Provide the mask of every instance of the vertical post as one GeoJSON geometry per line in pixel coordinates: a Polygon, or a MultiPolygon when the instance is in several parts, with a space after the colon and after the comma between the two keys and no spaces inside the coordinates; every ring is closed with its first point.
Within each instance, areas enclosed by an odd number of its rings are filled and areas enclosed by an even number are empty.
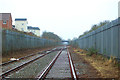
{"type": "Polygon", "coordinates": [[[94,35],[95,37],[95,49],[97,49],[96,46],[96,34],[97,36],[96,32],[96,30],[94,35]]]}
{"type": "Polygon", "coordinates": [[[120,25],[117,26],[119,26],[118,29],[119,30],[118,33],[118,42],[119,40],[118,45],[118,57],[120,60],[120,25]]]}
{"type": "MultiPolygon", "coordinates": [[[[0,26],[0,65],[2,62],[2,23],[0,26]]],[[[0,73],[2,73],[2,66],[0,66],[0,73]]],[[[2,15],[1,13],[0,15],[2,15]]],[[[0,18],[2,18],[1,16],[0,18]]]]}
{"type": "Polygon", "coordinates": [[[120,0],[118,3],[118,31],[119,29],[118,34],[118,42],[119,40],[118,45],[119,43],[118,47],[118,51],[119,49],[118,53],[118,57],[120,60],[120,0]]]}

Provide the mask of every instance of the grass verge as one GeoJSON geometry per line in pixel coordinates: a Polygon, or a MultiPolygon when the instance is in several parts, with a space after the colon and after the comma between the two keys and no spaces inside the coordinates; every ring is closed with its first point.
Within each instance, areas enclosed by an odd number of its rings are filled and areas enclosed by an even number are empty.
{"type": "Polygon", "coordinates": [[[79,54],[80,55],[88,62],[96,69],[100,72],[101,76],[101,78],[119,78],[120,74],[120,62],[116,61],[114,57],[112,57],[108,59],[109,58],[102,56],[104,55],[96,54],[92,54],[84,50],[80,49],[75,49],[74,47],[73,52],[79,54]],[[88,55],[89,54],[91,55],[88,55]]]}

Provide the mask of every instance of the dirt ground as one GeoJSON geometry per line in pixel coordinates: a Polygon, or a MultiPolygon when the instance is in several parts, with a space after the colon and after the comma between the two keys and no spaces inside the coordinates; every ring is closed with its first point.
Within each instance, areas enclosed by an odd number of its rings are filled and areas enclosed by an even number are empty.
{"type": "MultiPolygon", "coordinates": [[[[24,50],[16,51],[12,53],[8,52],[10,53],[7,53],[7,55],[3,55],[2,58],[2,62],[5,62],[10,61],[10,58],[17,58],[15,59],[19,58],[29,55],[35,53],[49,49],[54,48],[52,47],[50,48],[41,48],[43,49],[39,48],[35,49],[30,49],[24,50]]],[[[4,54],[3,52],[2,54],[4,54]]]]}
{"type": "Polygon", "coordinates": [[[79,78],[90,78],[90,79],[92,78],[100,80],[103,79],[113,80],[112,78],[114,78],[114,80],[117,80],[119,79],[120,73],[119,66],[118,66],[112,62],[113,61],[107,59],[106,57],[106,59],[101,56],[96,55],[90,56],[86,55],[87,52],[81,49],[77,49],[69,48],[73,62],[75,66],[78,77],[79,78]],[[101,79],[98,79],[99,78],[101,79]]]}

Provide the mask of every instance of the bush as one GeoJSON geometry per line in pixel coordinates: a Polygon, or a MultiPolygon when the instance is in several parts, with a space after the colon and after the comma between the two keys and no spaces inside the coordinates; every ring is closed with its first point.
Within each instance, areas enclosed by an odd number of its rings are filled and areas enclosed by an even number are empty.
{"type": "Polygon", "coordinates": [[[87,55],[92,56],[92,55],[97,53],[98,51],[92,47],[93,48],[89,48],[88,51],[87,55]]]}

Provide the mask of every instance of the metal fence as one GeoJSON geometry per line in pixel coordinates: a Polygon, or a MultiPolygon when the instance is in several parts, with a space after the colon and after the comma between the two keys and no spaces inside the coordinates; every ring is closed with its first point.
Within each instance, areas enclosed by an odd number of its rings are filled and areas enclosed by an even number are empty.
{"type": "Polygon", "coordinates": [[[113,56],[120,59],[120,18],[119,18],[115,20],[114,20],[111,22],[105,25],[90,33],[82,37],[77,39],[72,42],[73,45],[77,45],[79,48],[83,49],[87,49],[92,47],[98,50],[98,52],[104,55],[111,56],[113,56]]]}
{"type": "Polygon", "coordinates": [[[59,44],[59,42],[54,42],[54,41],[41,38],[28,35],[21,33],[15,32],[8,30],[3,30],[2,33],[2,51],[3,53],[11,51],[11,52],[17,50],[25,49],[34,48],[42,48],[46,47],[55,46],[59,44]]]}

